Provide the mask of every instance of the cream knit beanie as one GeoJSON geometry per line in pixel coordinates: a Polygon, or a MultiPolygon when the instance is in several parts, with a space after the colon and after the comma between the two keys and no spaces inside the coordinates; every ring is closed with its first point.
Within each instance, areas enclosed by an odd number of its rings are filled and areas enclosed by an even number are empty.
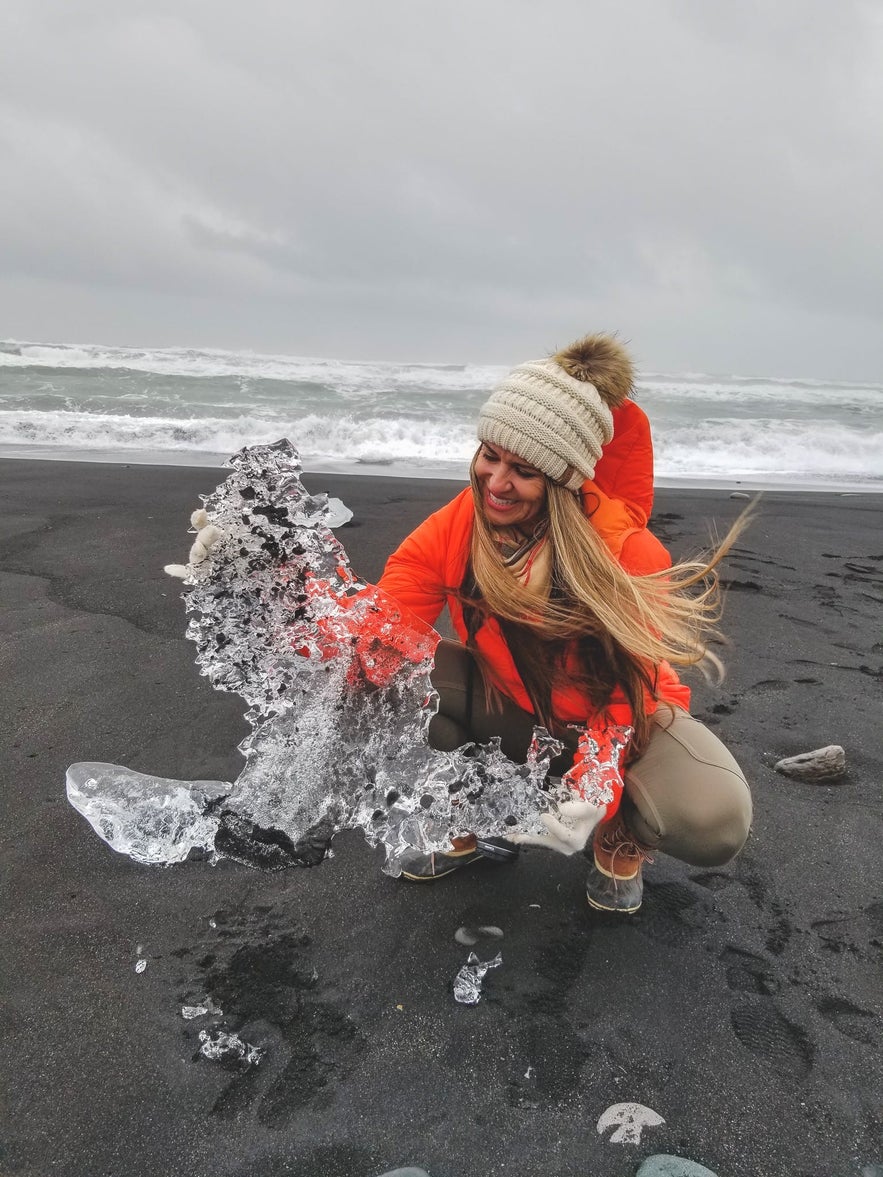
{"type": "Polygon", "coordinates": [[[506,376],[480,410],[477,430],[478,438],[515,454],[570,490],[578,490],[584,480],[592,477],[603,447],[613,436],[612,409],[623,403],[633,389],[634,368],[623,346],[611,335],[589,335],[548,358],[521,364],[506,376]]]}

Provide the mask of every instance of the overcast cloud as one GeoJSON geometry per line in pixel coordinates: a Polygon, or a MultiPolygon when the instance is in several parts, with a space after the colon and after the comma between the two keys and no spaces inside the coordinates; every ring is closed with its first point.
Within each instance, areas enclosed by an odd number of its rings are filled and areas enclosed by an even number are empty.
{"type": "Polygon", "coordinates": [[[0,18],[0,337],[121,344],[213,346],[356,358],[512,362],[595,328],[619,328],[646,368],[880,380],[883,356],[883,6],[874,0],[373,0],[150,0],[5,0],[0,18]]]}

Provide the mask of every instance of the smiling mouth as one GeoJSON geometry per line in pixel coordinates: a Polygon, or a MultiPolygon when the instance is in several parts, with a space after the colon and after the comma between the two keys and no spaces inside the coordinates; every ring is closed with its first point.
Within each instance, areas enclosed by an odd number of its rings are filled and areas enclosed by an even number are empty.
{"type": "Polygon", "coordinates": [[[489,491],[487,491],[487,502],[492,508],[500,510],[506,510],[517,504],[518,500],[512,500],[500,499],[495,496],[489,491]]]}

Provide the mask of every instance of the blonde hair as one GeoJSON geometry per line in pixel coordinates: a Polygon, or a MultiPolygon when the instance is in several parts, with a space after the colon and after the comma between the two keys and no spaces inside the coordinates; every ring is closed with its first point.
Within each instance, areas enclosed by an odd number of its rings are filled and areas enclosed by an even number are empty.
{"type": "MultiPolygon", "coordinates": [[[[591,638],[595,653],[613,664],[616,683],[624,689],[635,713],[639,746],[648,733],[640,684],[655,691],[655,670],[663,660],[680,667],[696,665],[709,677],[723,678],[722,662],[707,648],[722,610],[716,567],[745,528],[751,509],[744,512],[709,554],[649,575],[632,576],[619,565],[584,513],[578,495],[546,478],[547,541],[551,551],[552,579],[548,598],[539,598],[502,564],[493,525],[488,520],[472,463],[471,475],[476,515],[471,544],[471,575],[480,600],[471,602],[501,620],[510,646],[522,636],[527,647],[536,647],[536,639],[556,646],[591,638]]],[[[547,660],[537,677],[551,688],[555,678],[547,660]]],[[[587,670],[586,683],[599,683],[598,673],[587,670]]],[[[607,701],[594,697],[597,706],[607,701]]]]}

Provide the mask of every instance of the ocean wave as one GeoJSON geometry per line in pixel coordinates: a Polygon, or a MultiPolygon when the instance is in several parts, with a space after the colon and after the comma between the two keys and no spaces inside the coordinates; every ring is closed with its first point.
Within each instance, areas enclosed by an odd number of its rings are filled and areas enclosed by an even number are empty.
{"type": "MultiPolygon", "coordinates": [[[[476,399],[491,389],[507,371],[507,366],[470,364],[414,364],[376,361],[354,361],[206,348],[127,348],[93,344],[53,344],[10,340],[0,343],[0,368],[34,373],[133,374],[201,382],[227,381],[260,397],[262,382],[327,390],[346,399],[358,400],[382,393],[430,397],[438,394],[471,395],[476,399]]],[[[750,404],[767,401],[771,406],[795,404],[881,405],[883,384],[778,377],[712,374],[695,372],[672,374],[649,371],[642,373],[638,383],[638,397],[646,406],[702,400],[750,404]]],[[[270,389],[264,394],[271,398],[284,392],[270,389]]]]}
{"type": "Polygon", "coordinates": [[[771,408],[781,407],[785,409],[810,405],[818,406],[829,404],[834,408],[852,405],[879,408],[883,402],[883,385],[835,383],[760,378],[749,380],[732,380],[711,376],[692,382],[683,376],[667,376],[659,375],[651,379],[644,376],[637,382],[637,399],[648,410],[653,406],[669,403],[706,401],[742,405],[768,404],[771,408]]]}
{"type": "Polygon", "coordinates": [[[880,481],[880,454],[883,450],[883,430],[859,431],[827,421],[783,421],[779,419],[717,420],[679,428],[676,432],[654,431],[656,475],[663,478],[728,477],[752,476],[773,479],[787,478],[852,479],[880,481]]]}
{"type": "MultiPolygon", "coordinates": [[[[0,447],[65,450],[75,457],[78,451],[100,451],[108,453],[149,452],[159,455],[231,455],[243,446],[272,442],[285,435],[298,447],[306,464],[398,465],[409,467],[452,465],[465,471],[475,447],[474,423],[445,416],[435,421],[395,418],[361,420],[351,416],[308,415],[286,419],[242,415],[236,418],[207,417],[175,418],[100,413],[0,411],[0,447]]],[[[880,454],[883,450],[883,430],[859,430],[819,420],[803,421],[716,419],[672,430],[655,429],[656,473],[660,478],[736,478],[751,476],[773,480],[782,477],[880,481],[880,454]]]]}
{"type": "Polygon", "coordinates": [[[269,443],[287,435],[297,447],[305,461],[331,460],[337,462],[368,463],[421,461],[468,464],[476,444],[473,424],[443,418],[429,429],[425,422],[396,419],[360,421],[351,417],[331,418],[312,415],[287,421],[247,416],[235,418],[193,417],[164,418],[101,413],[0,411],[0,446],[6,446],[119,452],[194,453],[230,455],[244,446],[269,443]]]}
{"type": "MultiPolygon", "coordinates": [[[[225,457],[243,447],[290,437],[312,468],[390,466],[400,472],[455,467],[460,474],[474,450],[476,411],[504,369],[497,366],[367,363],[191,348],[160,349],[50,344],[9,340],[0,344],[0,446],[17,453],[43,450],[76,458],[83,454],[151,454],[164,461],[225,457]]],[[[883,450],[883,386],[747,377],[645,373],[639,385],[639,401],[651,416],[659,477],[678,479],[724,478],[856,480],[881,484],[879,455],[883,450]]]]}
{"type": "Polygon", "coordinates": [[[207,349],[133,349],[95,345],[63,345],[7,341],[0,352],[0,367],[68,370],[85,373],[102,371],[137,372],[160,376],[203,379],[234,378],[328,385],[342,391],[368,392],[377,388],[419,388],[428,392],[489,389],[506,371],[506,367],[487,365],[443,365],[353,361],[207,349]]]}

